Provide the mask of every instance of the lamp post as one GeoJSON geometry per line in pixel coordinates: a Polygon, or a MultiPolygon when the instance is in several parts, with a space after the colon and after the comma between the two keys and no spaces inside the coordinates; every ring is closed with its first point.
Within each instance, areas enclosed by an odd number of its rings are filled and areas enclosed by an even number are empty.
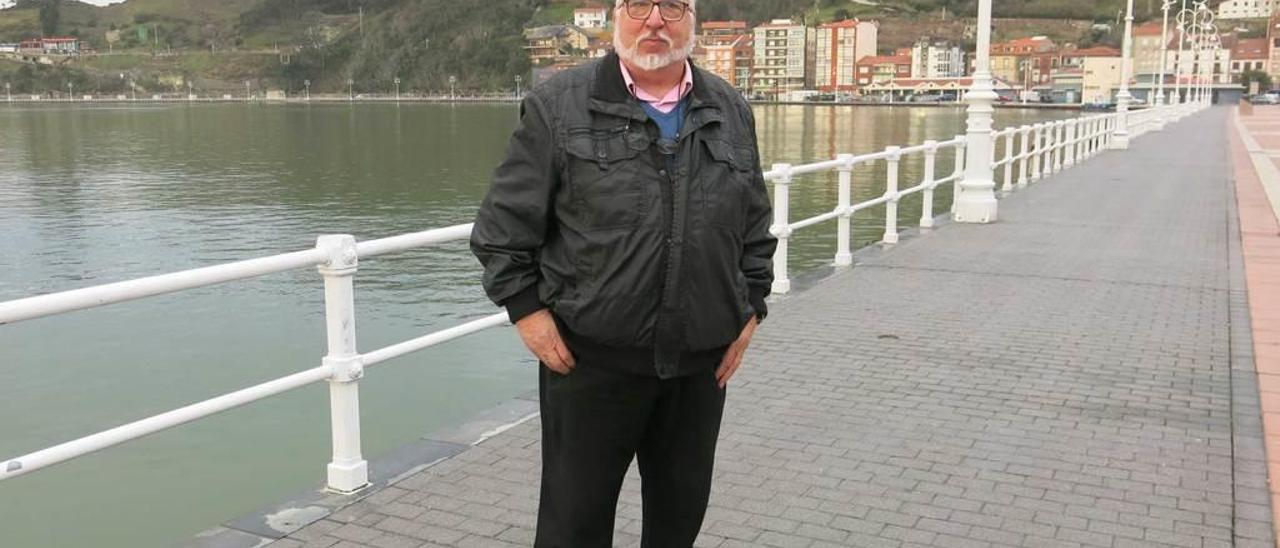
{"type": "Polygon", "coordinates": [[[952,212],[954,221],[966,223],[986,223],[996,221],[998,208],[994,192],[993,170],[991,164],[993,144],[992,133],[994,102],[997,98],[993,85],[990,69],[990,49],[992,18],[992,0],[979,0],[978,7],[976,61],[972,84],[966,96],[968,103],[964,179],[956,184],[956,195],[952,212]]]}
{"type": "Polygon", "coordinates": [[[131,91],[131,95],[132,101],[136,102],[137,98],[136,97],[136,88],[133,80],[130,77],[129,82],[129,86],[131,91]]]}
{"type": "Polygon", "coordinates": [[[304,79],[305,96],[305,100],[309,102],[310,98],[310,94],[309,91],[311,83],[309,79],[304,79]]]}
{"type": "Polygon", "coordinates": [[[457,81],[456,76],[449,76],[450,92],[450,99],[451,101],[455,100],[456,96],[455,89],[456,83],[457,81]]]}
{"type": "Polygon", "coordinates": [[[395,90],[395,98],[398,103],[400,100],[400,88],[401,80],[398,76],[394,78],[395,90]]]}
{"type": "Polygon", "coordinates": [[[1164,88],[1166,69],[1166,65],[1168,61],[1168,17],[1169,11],[1173,6],[1175,0],[1164,0],[1162,3],[1162,26],[1160,58],[1158,71],[1157,90],[1153,105],[1157,110],[1157,129],[1162,129],[1166,121],[1162,108],[1165,103],[1165,92],[1164,88]]]}
{"type": "Polygon", "coordinates": [[[354,81],[352,78],[348,78],[347,83],[349,90],[349,101],[354,101],[354,93],[353,89],[354,81]]]}
{"type": "Polygon", "coordinates": [[[1132,40],[1133,0],[1127,0],[1126,6],[1125,31],[1123,38],[1123,46],[1121,66],[1121,77],[1120,88],[1117,94],[1117,122],[1111,148],[1118,149],[1127,149],[1129,145],[1128,116],[1128,107],[1132,97],[1129,90],[1129,81],[1132,75],[1132,40]]]}
{"type": "Polygon", "coordinates": [[[8,102],[12,102],[11,91],[11,84],[8,82],[5,83],[6,97],[6,101],[8,102]]]}
{"type": "Polygon", "coordinates": [[[515,75],[516,91],[516,98],[518,101],[521,97],[521,93],[522,75],[515,75]]]}
{"type": "Polygon", "coordinates": [[[245,98],[247,102],[251,100],[251,82],[247,80],[244,83],[246,91],[246,95],[245,98]]]}
{"type": "Polygon", "coordinates": [[[195,97],[193,91],[193,82],[189,81],[187,82],[188,96],[188,101],[194,101],[195,97]]]}
{"type": "Polygon", "coordinates": [[[73,82],[67,82],[68,94],[68,101],[73,103],[74,99],[74,91],[73,93],[74,86],[73,82]]]}
{"type": "Polygon", "coordinates": [[[1183,83],[1185,76],[1185,53],[1186,37],[1192,12],[1186,8],[1186,0],[1180,0],[1181,6],[1176,18],[1179,44],[1175,67],[1175,104],[1185,104],[1186,101],[1183,96],[1183,83]]]}

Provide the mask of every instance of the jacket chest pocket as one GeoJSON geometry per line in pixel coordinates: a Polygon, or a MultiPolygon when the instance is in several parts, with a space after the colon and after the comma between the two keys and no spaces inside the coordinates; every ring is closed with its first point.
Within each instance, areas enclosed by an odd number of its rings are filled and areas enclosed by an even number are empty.
{"type": "Polygon", "coordinates": [[[750,146],[734,144],[724,140],[710,139],[703,141],[709,161],[704,162],[704,168],[698,177],[701,188],[703,214],[707,222],[727,227],[739,232],[744,228],[747,205],[747,192],[755,165],[755,152],[750,146]]]}
{"type": "Polygon", "coordinates": [[[593,130],[589,132],[575,133],[571,132],[566,141],[567,164],[566,169],[576,215],[588,230],[598,230],[636,227],[643,222],[654,208],[658,195],[647,172],[649,167],[644,154],[648,147],[648,140],[643,135],[622,130],[602,132],[593,130]]]}

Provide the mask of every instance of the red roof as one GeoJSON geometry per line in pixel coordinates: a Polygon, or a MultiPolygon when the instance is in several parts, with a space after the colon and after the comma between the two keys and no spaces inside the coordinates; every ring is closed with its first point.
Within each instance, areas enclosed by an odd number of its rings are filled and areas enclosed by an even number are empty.
{"type": "Polygon", "coordinates": [[[860,21],[856,19],[846,19],[844,20],[820,25],[819,28],[856,28],[860,23],[860,21]]]}
{"type": "Polygon", "coordinates": [[[1164,31],[1163,23],[1150,22],[1138,26],[1133,29],[1134,36],[1161,36],[1164,31]]]}
{"type": "Polygon", "coordinates": [[[1085,48],[1072,51],[1064,55],[1072,57],[1121,57],[1121,51],[1116,49],[1102,46],[1085,48]]]}
{"type": "Polygon", "coordinates": [[[1266,38],[1255,38],[1253,39],[1240,39],[1232,50],[1231,54],[1232,60],[1264,60],[1269,58],[1268,41],[1266,38]]]}

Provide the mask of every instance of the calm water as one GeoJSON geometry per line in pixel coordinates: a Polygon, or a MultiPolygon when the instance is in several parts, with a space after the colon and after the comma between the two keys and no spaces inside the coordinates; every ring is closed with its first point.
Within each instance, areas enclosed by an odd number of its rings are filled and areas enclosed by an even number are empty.
{"type": "MultiPolygon", "coordinates": [[[[294,106],[178,105],[135,107],[0,106],[0,301],[306,248],[322,233],[350,233],[369,239],[470,221],[516,120],[514,106],[366,105],[294,106]]],[[[0,327],[0,461],[319,364],[324,340],[320,275],[307,270],[0,327]]],[[[208,527],[322,483],[329,452],[327,391],[320,384],[0,484],[0,546],[133,546],[173,545],[208,527]]],[[[377,367],[361,383],[365,453],[375,456],[536,386],[532,365],[511,329],[486,332],[377,367]]],[[[362,263],[357,281],[359,347],[370,350],[496,311],[482,295],[477,264],[461,243],[362,263]]],[[[920,108],[765,106],[757,109],[763,163],[804,162],[951,137],[963,130],[962,110],[920,108]]],[[[793,221],[829,209],[836,203],[834,175],[801,178],[793,188],[793,221]]],[[[792,261],[798,270],[830,262],[834,248],[834,223],[799,232],[792,261]]],[[[856,171],[854,192],[859,200],[883,193],[883,165],[856,171]]],[[[856,218],[856,238],[861,244],[880,238],[883,208],[856,218]]],[[[1000,111],[997,126],[1068,116],[1066,112],[1000,111]]],[[[919,198],[902,204],[903,227],[919,220],[919,198]]],[[[918,160],[904,163],[903,188],[921,177],[918,160]]],[[[939,161],[939,174],[951,172],[950,153],[939,161]]],[[[949,207],[949,192],[941,192],[936,211],[949,207]]]]}

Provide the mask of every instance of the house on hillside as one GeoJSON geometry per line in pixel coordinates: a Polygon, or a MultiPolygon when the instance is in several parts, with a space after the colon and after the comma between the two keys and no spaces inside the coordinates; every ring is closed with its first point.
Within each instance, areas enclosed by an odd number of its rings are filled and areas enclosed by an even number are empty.
{"type": "Polygon", "coordinates": [[[535,65],[541,65],[552,64],[576,56],[585,56],[591,44],[591,37],[579,27],[572,25],[550,25],[527,29],[523,32],[526,42],[524,48],[529,56],[530,61],[535,65]]]}
{"type": "Polygon", "coordinates": [[[591,28],[606,28],[608,25],[608,10],[603,7],[588,7],[574,10],[574,25],[580,28],[586,29],[591,28]]]}
{"type": "Polygon", "coordinates": [[[81,53],[82,43],[78,38],[70,36],[52,36],[54,37],[34,38],[21,41],[18,45],[18,53],[33,55],[73,55],[81,53]]]}

